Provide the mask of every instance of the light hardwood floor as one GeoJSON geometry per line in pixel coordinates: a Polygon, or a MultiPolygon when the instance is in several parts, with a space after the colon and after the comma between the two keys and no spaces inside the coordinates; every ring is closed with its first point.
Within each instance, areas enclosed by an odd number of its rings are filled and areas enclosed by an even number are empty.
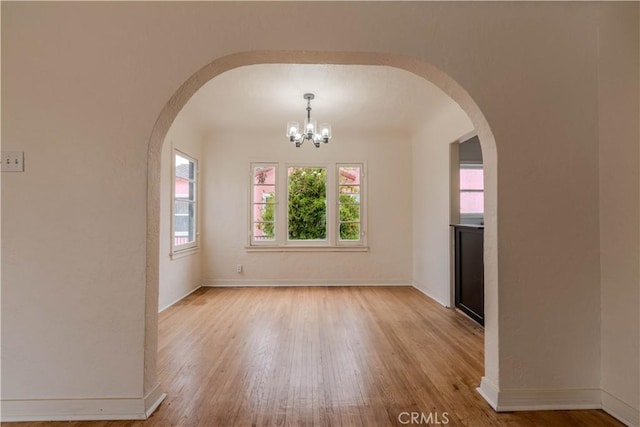
{"type": "Polygon", "coordinates": [[[421,413],[436,425],[469,426],[615,426],[622,425],[602,411],[551,411],[496,414],[475,390],[483,373],[483,329],[461,314],[442,307],[411,287],[290,287],[286,288],[203,288],[161,314],[159,324],[159,377],[168,397],[148,421],[42,423],[16,423],[11,426],[59,425],[69,427],[243,426],[378,426],[429,425],[424,418],[421,424],[402,424],[410,419],[412,412],[421,413]]]}

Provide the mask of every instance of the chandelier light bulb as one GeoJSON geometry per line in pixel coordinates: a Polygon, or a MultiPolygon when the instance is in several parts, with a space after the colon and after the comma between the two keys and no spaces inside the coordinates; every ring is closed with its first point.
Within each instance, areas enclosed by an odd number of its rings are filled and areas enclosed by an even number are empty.
{"type": "Polygon", "coordinates": [[[287,137],[291,140],[289,141],[293,142],[296,135],[299,135],[299,123],[297,122],[288,122],[287,125],[287,137]]]}
{"type": "Polygon", "coordinates": [[[328,142],[331,137],[331,125],[327,123],[324,123],[320,125],[320,136],[321,136],[324,143],[328,143],[328,142]]]}
{"type": "Polygon", "coordinates": [[[305,133],[306,133],[308,137],[312,138],[315,133],[316,127],[317,127],[316,124],[315,120],[312,120],[305,123],[305,133]]]}

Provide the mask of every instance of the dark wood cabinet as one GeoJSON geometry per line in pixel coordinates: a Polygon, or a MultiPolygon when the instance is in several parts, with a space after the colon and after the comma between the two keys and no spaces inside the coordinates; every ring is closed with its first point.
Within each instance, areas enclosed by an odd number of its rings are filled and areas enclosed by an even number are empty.
{"type": "Polygon", "coordinates": [[[455,306],[480,324],[484,326],[484,276],[483,253],[483,242],[484,226],[472,225],[453,224],[455,240],[455,306]]]}

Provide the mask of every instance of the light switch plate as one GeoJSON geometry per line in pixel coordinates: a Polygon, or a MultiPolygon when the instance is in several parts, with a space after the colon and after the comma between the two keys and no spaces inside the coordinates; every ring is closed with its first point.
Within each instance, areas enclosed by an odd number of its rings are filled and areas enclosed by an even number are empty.
{"type": "Polygon", "coordinates": [[[20,151],[1,151],[1,172],[24,172],[24,152],[20,151]]]}

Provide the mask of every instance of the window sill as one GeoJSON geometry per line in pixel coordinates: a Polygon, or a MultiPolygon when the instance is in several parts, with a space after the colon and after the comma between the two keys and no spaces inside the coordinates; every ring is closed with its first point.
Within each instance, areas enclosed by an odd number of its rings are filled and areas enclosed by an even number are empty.
{"type": "Polygon", "coordinates": [[[264,245],[266,246],[246,246],[245,248],[246,252],[369,252],[369,246],[270,246],[264,245]]]}
{"type": "Polygon", "coordinates": [[[190,248],[184,249],[183,249],[172,252],[169,255],[172,260],[181,258],[193,255],[200,251],[198,246],[190,248]]]}

